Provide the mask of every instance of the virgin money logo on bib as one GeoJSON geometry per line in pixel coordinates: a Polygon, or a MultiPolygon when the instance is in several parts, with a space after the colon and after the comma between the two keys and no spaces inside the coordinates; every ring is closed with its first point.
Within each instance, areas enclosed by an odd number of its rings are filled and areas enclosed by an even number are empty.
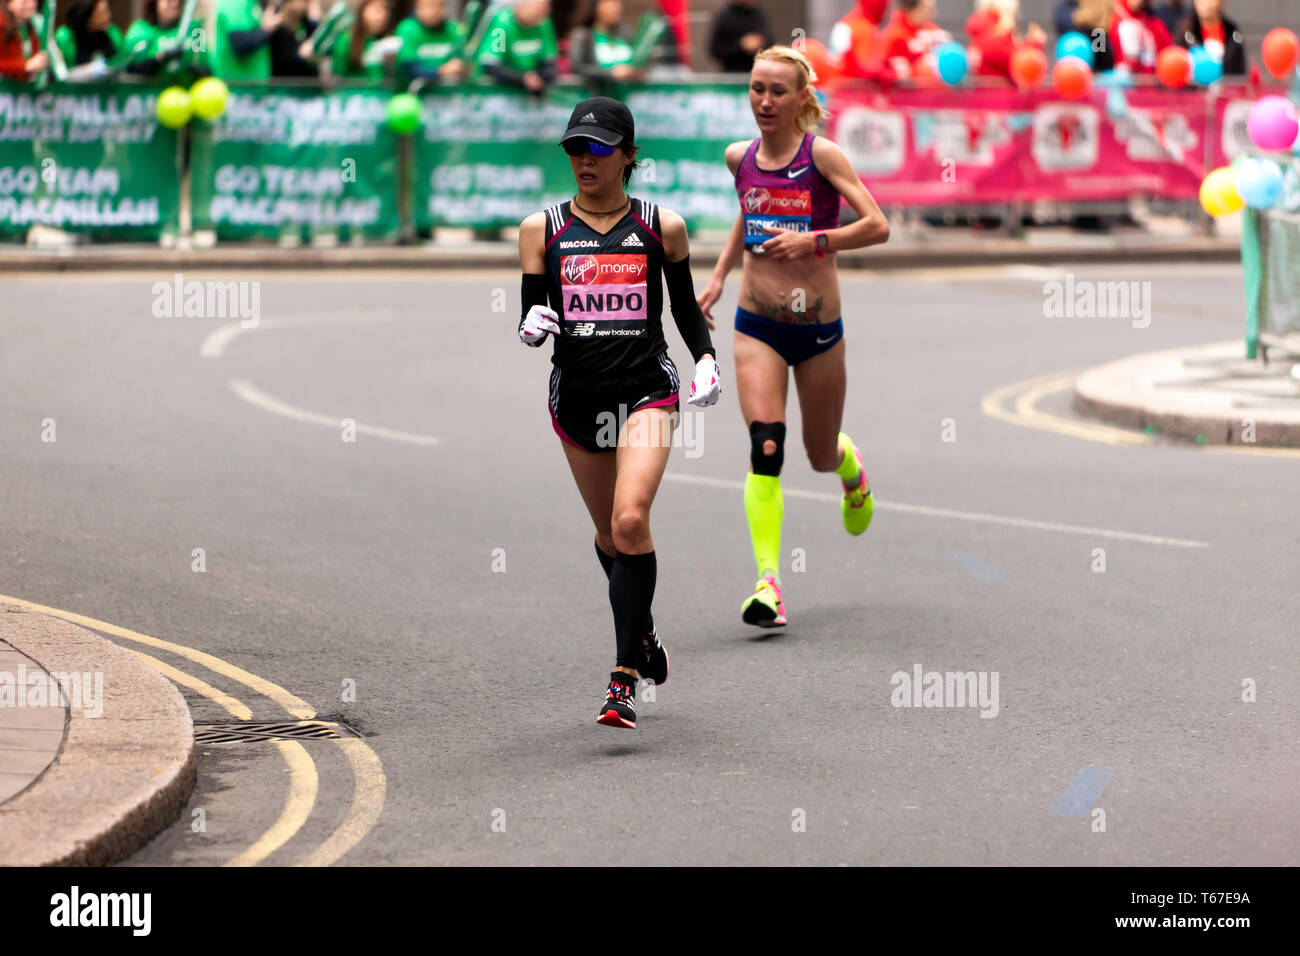
{"type": "Polygon", "coordinates": [[[752,187],[745,192],[743,199],[745,211],[750,213],[795,216],[811,216],[811,193],[806,190],[796,190],[768,189],[760,187],[752,187]]]}
{"type": "Polygon", "coordinates": [[[594,255],[572,255],[563,257],[561,269],[562,278],[566,284],[586,285],[595,281],[599,267],[598,258],[594,255]]]}
{"type": "Polygon", "coordinates": [[[645,323],[647,315],[647,260],[645,254],[597,254],[564,256],[560,262],[561,290],[566,320],[575,319],[645,323]]]}

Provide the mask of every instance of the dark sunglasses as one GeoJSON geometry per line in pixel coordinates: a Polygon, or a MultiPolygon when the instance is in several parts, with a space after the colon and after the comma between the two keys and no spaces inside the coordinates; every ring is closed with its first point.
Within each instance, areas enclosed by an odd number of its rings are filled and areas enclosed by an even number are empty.
{"type": "Polygon", "coordinates": [[[589,151],[593,155],[599,157],[605,157],[613,154],[618,147],[614,145],[608,145],[589,139],[573,139],[565,141],[562,145],[566,153],[571,156],[579,156],[589,151]]]}

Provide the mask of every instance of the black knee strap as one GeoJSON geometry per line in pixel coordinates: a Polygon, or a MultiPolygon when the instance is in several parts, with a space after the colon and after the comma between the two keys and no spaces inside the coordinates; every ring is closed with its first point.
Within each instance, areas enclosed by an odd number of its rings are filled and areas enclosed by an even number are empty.
{"type": "Polygon", "coordinates": [[[758,475],[779,476],[783,462],[783,447],[787,426],[782,422],[760,422],[756,421],[750,424],[751,448],[751,462],[753,473],[758,475]],[[763,446],[767,440],[773,441],[776,447],[774,453],[770,455],[764,453],[763,446]]]}

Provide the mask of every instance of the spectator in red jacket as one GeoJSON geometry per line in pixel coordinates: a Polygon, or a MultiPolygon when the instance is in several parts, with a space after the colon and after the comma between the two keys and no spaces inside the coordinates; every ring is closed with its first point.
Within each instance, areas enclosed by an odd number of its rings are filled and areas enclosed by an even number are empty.
{"type": "Polygon", "coordinates": [[[1016,50],[1023,46],[1030,46],[1042,49],[1046,41],[1046,33],[1035,23],[1031,23],[1023,39],[1018,35],[1019,0],[976,0],[976,10],[967,20],[965,28],[971,40],[970,47],[975,53],[976,75],[1001,77],[1011,80],[1010,62],[1016,50]]]}
{"type": "Polygon", "coordinates": [[[876,42],[889,0],[858,0],[856,7],[837,22],[831,33],[828,48],[832,54],[840,57],[843,76],[847,78],[868,79],[873,77],[872,66],[876,42]]]}
{"type": "Polygon", "coordinates": [[[1157,54],[1172,43],[1169,32],[1161,20],[1151,12],[1150,0],[1114,0],[1114,9],[1108,38],[1113,50],[1116,67],[1126,65],[1132,73],[1154,73],[1157,54]]]}
{"type": "Polygon", "coordinates": [[[48,54],[41,49],[40,37],[31,21],[37,11],[37,0],[0,0],[4,5],[0,10],[0,76],[21,80],[27,79],[45,69],[48,64],[48,54]]]}
{"type": "Polygon", "coordinates": [[[935,0],[896,0],[896,8],[893,16],[878,38],[871,68],[876,77],[885,82],[910,79],[915,74],[917,62],[930,53],[936,46],[951,39],[950,35],[932,22],[935,10],[935,0]]]}

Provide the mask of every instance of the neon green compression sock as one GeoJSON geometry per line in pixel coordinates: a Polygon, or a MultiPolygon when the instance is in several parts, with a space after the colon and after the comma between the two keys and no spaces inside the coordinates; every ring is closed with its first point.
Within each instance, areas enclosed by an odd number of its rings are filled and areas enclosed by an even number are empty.
{"type": "Polygon", "coordinates": [[[853,489],[857,487],[860,481],[860,470],[852,441],[846,433],[839,432],[839,445],[842,455],[842,460],[835,473],[841,478],[842,483],[846,488],[853,489]]]}
{"type": "Polygon", "coordinates": [[[745,507],[759,578],[770,575],[779,583],[780,543],[783,516],[783,502],[779,476],[757,475],[751,472],[747,474],[744,496],[745,507]]]}

